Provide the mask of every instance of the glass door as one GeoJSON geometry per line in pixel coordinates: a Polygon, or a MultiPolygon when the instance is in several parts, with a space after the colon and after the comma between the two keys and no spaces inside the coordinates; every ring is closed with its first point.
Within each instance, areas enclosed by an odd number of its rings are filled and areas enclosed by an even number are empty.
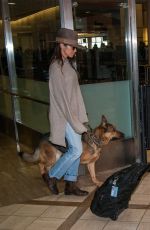
{"type": "Polygon", "coordinates": [[[77,54],[77,64],[80,75],[80,81],[82,90],[86,103],[89,119],[93,127],[97,125],[102,114],[106,115],[111,122],[115,123],[116,127],[120,129],[124,133],[126,137],[133,140],[134,150],[131,154],[125,153],[128,159],[134,155],[134,160],[141,161],[141,152],[139,120],[139,106],[138,83],[137,49],[136,19],[135,2],[131,1],[95,0],[91,1],[87,0],[80,0],[78,1],[73,1],[73,11],[74,28],[78,31],[79,43],[86,49],[82,50],[79,50],[77,54]]]}
{"type": "MultiPolygon", "coordinates": [[[[19,150],[19,139],[24,141],[24,135],[31,133],[32,131],[37,134],[49,132],[49,123],[47,114],[49,106],[48,83],[48,72],[50,60],[55,42],[56,32],[60,25],[59,1],[55,0],[54,1],[48,0],[44,1],[40,0],[35,1],[33,0],[26,1],[20,0],[15,0],[11,2],[6,0],[2,0],[0,3],[2,7],[3,17],[0,26],[0,32],[4,40],[5,37],[5,44],[1,38],[0,45],[1,62],[0,69],[1,78],[0,81],[0,86],[2,90],[3,97],[1,97],[0,103],[2,104],[1,109],[4,114],[4,121],[8,116],[8,127],[11,122],[11,128],[16,130],[16,141],[18,144],[18,152],[19,150]],[[22,129],[18,134],[18,127],[22,129]],[[13,126],[11,119],[15,121],[13,126]]],[[[31,143],[32,146],[31,134],[27,143],[31,143]]]]}

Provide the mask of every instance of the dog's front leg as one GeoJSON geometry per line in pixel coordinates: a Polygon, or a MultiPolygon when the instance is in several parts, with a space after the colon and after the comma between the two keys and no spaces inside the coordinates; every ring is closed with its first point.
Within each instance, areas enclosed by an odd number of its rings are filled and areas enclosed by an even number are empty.
{"type": "Polygon", "coordinates": [[[95,184],[99,187],[101,184],[102,183],[98,180],[97,180],[95,172],[95,162],[93,162],[88,164],[87,165],[88,169],[92,180],[94,184],[95,184]]]}

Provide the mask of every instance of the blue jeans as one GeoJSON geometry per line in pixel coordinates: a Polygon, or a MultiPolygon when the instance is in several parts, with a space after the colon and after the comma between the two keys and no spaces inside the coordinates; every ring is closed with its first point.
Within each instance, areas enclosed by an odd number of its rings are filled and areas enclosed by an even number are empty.
{"type": "Polygon", "coordinates": [[[65,136],[67,140],[68,144],[68,149],[66,153],[62,155],[62,156],[56,163],[49,172],[49,176],[51,177],[55,177],[58,179],[62,178],[64,175],[64,180],[71,181],[75,181],[77,180],[79,164],[80,164],[80,157],[82,153],[82,148],[81,135],[77,134],[72,128],[69,123],[67,123],[65,132],[65,136]]]}

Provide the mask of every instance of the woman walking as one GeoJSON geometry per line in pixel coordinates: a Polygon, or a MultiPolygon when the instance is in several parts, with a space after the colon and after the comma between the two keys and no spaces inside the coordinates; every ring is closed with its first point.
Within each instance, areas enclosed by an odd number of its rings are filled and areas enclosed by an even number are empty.
{"type": "Polygon", "coordinates": [[[80,196],[87,195],[89,192],[81,190],[77,187],[76,183],[78,175],[78,171],[82,149],[81,134],[87,131],[87,130],[83,123],[89,122],[88,121],[85,108],[78,81],[78,74],[73,64],[73,59],[77,51],[77,48],[81,48],[77,42],[78,35],[74,30],[62,28],[57,32],[56,42],[56,46],[52,58],[49,71],[49,84],[50,106],[49,116],[50,126],[50,141],[54,144],[66,147],[66,140],[67,142],[67,150],[63,155],[56,163],[49,172],[49,188],[53,194],[58,194],[57,181],[63,177],[65,181],[65,195],[70,195],[72,194],[80,196]]]}

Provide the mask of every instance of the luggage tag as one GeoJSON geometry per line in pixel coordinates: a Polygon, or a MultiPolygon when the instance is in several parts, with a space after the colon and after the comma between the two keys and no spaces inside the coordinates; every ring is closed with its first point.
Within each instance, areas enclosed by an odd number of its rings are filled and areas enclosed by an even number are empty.
{"type": "Polygon", "coordinates": [[[118,193],[118,186],[116,186],[117,179],[116,178],[113,182],[113,184],[111,190],[111,196],[113,197],[117,197],[118,193]]]}
{"type": "Polygon", "coordinates": [[[113,197],[117,197],[118,193],[118,187],[116,186],[112,186],[111,191],[111,196],[113,197]]]}

